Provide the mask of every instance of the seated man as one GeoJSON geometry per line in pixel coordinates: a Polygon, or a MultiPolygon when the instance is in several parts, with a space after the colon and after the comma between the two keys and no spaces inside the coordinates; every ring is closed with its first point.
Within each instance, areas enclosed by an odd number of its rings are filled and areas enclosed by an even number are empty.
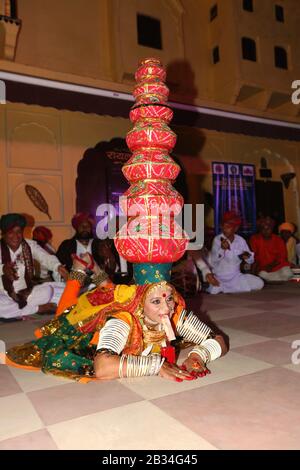
{"type": "Polygon", "coordinates": [[[79,213],[73,216],[71,223],[75,231],[75,235],[71,238],[63,241],[60,245],[57,251],[57,256],[61,263],[65,266],[68,271],[70,271],[73,262],[72,255],[75,254],[80,257],[86,253],[93,255],[96,260],[96,251],[97,239],[94,239],[93,234],[93,226],[95,221],[89,214],[83,213],[79,213]]]}
{"type": "Polygon", "coordinates": [[[274,234],[273,230],[275,222],[270,217],[266,217],[261,222],[259,226],[260,233],[253,235],[250,239],[250,244],[255,256],[254,272],[259,274],[258,275],[267,282],[289,281],[288,280],[293,277],[293,273],[290,267],[289,261],[288,263],[286,246],[282,238],[274,234]]]}
{"type": "Polygon", "coordinates": [[[254,258],[253,253],[251,253],[245,240],[236,233],[241,223],[240,217],[231,210],[223,215],[222,228],[222,233],[215,237],[213,243],[209,261],[213,271],[219,283],[219,286],[213,285],[209,285],[208,292],[215,294],[222,292],[226,293],[245,292],[262,289],[264,283],[259,277],[249,274],[242,274],[240,268],[241,261],[243,260],[250,264],[254,263],[254,258]]]}
{"type": "MultiPolygon", "coordinates": [[[[32,235],[32,239],[49,254],[54,255],[56,254],[55,250],[51,244],[51,242],[53,235],[50,229],[44,226],[37,226],[33,231],[32,235]]],[[[34,259],[34,265],[35,277],[37,282],[41,282],[52,281],[53,274],[41,263],[34,259]]],[[[53,280],[60,281],[59,277],[58,279],[53,280]]]]}
{"type": "Polygon", "coordinates": [[[0,318],[4,319],[19,318],[33,314],[37,312],[42,313],[55,309],[64,288],[64,283],[56,282],[48,282],[34,287],[33,282],[34,268],[33,261],[36,260],[41,263],[49,270],[66,278],[67,274],[66,270],[60,264],[56,256],[49,254],[44,250],[33,240],[28,240],[23,238],[23,231],[26,225],[26,220],[21,214],[6,214],[1,217],[0,224],[2,235],[0,250],[0,318]]]}
{"type": "Polygon", "coordinates": [[[297,241],[295,237],[294,238],[295,227],[292,223],[286,222],[280,225],[278,229],[280,237],[282,238],[286,245],[288,262],[292,265],[296,265],[297,263],[297,258],[296,249],[297,241]]]}
{"type": "Polygon", "coordinates": [[[95,221],[92,216],[86,213],[77,213],[72,219],[72,225],[75,231],[75,235],[70,239],[64,240],[59,247],[57,252],[57,256],[61,263],[70,271],[73,261],[72,255],[76,254],[79,258],[87,253],[93,256],[98,265],[105,271],[114,282],[118,282],[121,272],[121,260],[111,239],[99,239],[94,237],[93,232],[93,228],[95,221]]]}

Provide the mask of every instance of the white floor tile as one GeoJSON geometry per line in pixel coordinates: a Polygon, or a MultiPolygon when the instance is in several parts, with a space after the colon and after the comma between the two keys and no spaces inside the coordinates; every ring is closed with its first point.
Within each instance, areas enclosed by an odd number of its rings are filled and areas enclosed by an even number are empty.
{"type": "Polygon", "coordinates": [[[44,426],[33,406],[28,398],[25,394],[21,393],[0,398],[0,414],[1,418],[0,435],[0,440],[3,440],[23,434],[35,431],[44,427],[44,426]]]}
{"type": "Polygon", "coordinates": [[[59,449],[107,449],[111,450],[122,449],[128,450],[133,449],[157,450],[170,449],[207,449],[211,450],[216,448],[208,442],[165,413],[154,405],[148,402],[139,402],[98,413],[50,426],[48,430],[59,449]]]}
{"type": "Polygon", "coordinates": [[[60,378],[45,374],[40,371],[30,371],[22,369],[10,367],[11,372],[20,386],[24,392],[29,392],[42,389],[48,388],[54,386],[63,385],[67,383],[71,383],[69,379],[60,378]]]}
{"type": "Polygon", "coordinates": [[[213,310],[208,310],[208,314],[212,321],[216,322],[217,321],[227,319],[247,316],[251,315],[258,314],[265,312],[264,310],[260,309],[243,307],[243,306],[237,307],[239,306],[233,306],[230,308],[221,309],[213,310]]]}
{"type": "Polygon", "coordinates": [[[232,348],[254,344],[262,342],[264,342],[270,339],[264,336],[262,336],[246,332],[232,328],[219,326],[229,337],[230,344],[230,348],[232,348]]]}

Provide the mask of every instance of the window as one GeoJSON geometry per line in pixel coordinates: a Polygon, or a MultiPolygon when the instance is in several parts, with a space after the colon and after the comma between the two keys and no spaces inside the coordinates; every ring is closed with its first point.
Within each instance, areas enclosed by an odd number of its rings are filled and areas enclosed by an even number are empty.
{"type": "Polygon", "coordinates": [[[243,59],[252,61],[256,61],[256,44],[254,40],[246,37],[243,37],[242,40],[242,53],[243,59]]]}
{"type": "Polygon", "coordinates": [[[161,28],[160,20],[147,16],[138,13],[137,19],[138,44],[148,47],[156,49],[162,49],[162,45],[161,28]]]}
{"type": "Polygon", "coordinates": [[[275,46],[274,51],[275,65],[277,68],[288,69],[288,65],[287,54],[286,50],[282,47],[278,46],[275,46]]]}
{"type": "Polygon", "coordinates": [[[213,21],[218,15],[218,6],[216,3],[210,10],[210,21],[213,21]]]}
{"type": "Polygon", "coordinates": [[[275,5],[275,17],[278,22],[284,22],[284,11],[283,7],[279,5],[275,5]]]}
{"type": "Polygon", "coordinates": [[[253,0],[243,0],[243,9],[246,11],[253,12],[253,0]]]}
{"type": "Polygon", "coordinates": [[[213,48],[212,53],[213,63],[215,64],[219,62],[220,60],[220,58],[219,47],[217,46],[213,48]]]}
{"type": "Polygon", "coordinates": [[[16,2],[17,4],[16,0],[10,0],[11,16],[13,18],[17,18],[17,7],[16,2]]]}
{"type": "Polygon", "coordinates": [[[17,9],[16,0],[0,0],[0,15],[15,19],[17,18],[17,9]]]}

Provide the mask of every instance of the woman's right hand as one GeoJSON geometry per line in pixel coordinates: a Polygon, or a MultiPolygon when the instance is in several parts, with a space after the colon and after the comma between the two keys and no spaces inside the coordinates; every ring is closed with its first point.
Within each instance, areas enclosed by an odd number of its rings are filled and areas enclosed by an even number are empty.
{"type": "Polygon", "coordinates": [[[188,372],[181,369],[175,364],[170,364],[169,362],[165,361],[162,366],[159,372],[159,376],[172,381],[181,382],[184,380],[193,380],[196,378],[193,376],[188,372]]]}

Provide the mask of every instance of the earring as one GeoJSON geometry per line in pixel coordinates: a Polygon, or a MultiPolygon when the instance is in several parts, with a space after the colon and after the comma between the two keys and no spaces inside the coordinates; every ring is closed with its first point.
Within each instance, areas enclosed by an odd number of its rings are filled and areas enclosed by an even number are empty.
{"type": "Polygon", "coordinates": [[[143,309],[142,307],[138,307],[138,309],[136,311],[136,316],[137,316],[142,319],[144,319],[145,315],[144,314],[143,309]]]}

